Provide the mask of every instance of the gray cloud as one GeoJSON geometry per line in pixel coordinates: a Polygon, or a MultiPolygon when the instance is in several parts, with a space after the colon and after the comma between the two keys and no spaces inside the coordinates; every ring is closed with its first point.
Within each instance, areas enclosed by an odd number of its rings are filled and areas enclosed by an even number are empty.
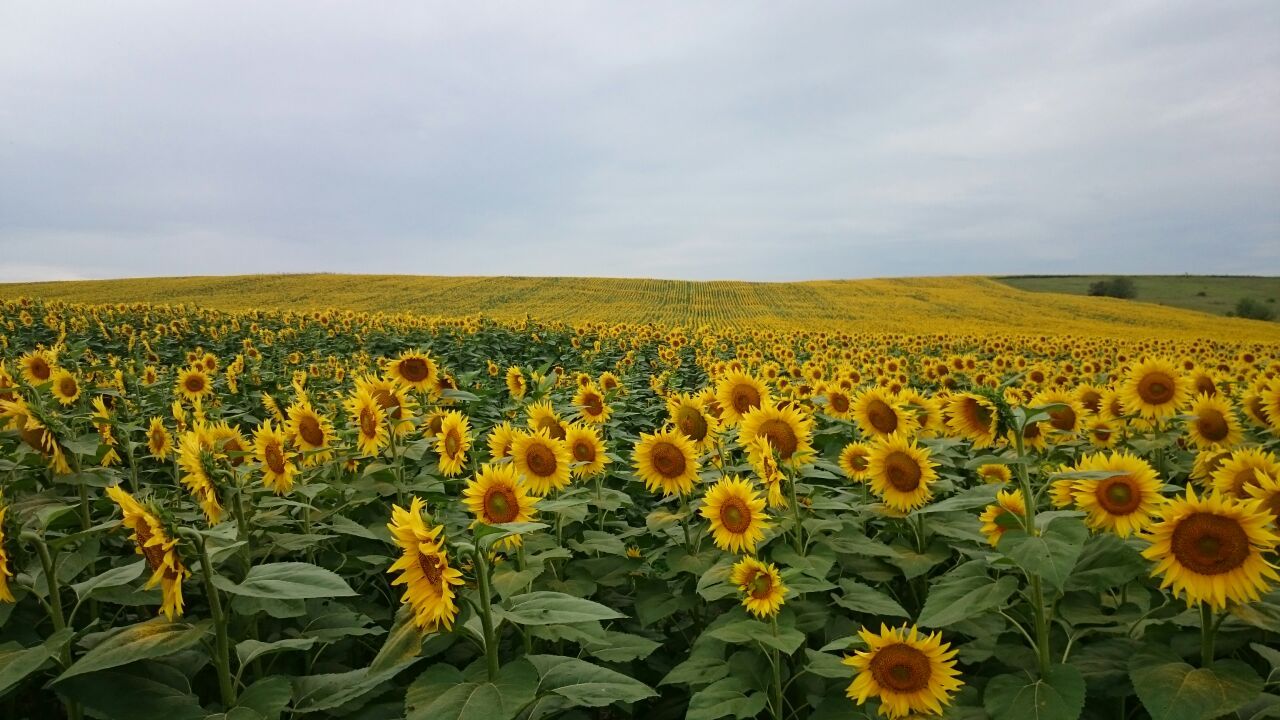
{"type": "Polygon", "coordinates": [[[520,3],[475,5],[408,3],[6,3],[0,7],[0,280],[299,271],[638,276],[763,279],[1014,272],[1280,272],[1280,4],[1260,2],[935,3],[520,3]]]}

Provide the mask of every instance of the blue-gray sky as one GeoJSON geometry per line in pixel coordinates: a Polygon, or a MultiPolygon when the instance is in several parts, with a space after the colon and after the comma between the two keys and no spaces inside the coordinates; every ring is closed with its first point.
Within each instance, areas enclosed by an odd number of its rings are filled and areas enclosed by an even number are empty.
{"type": "Polygon", "coordinates": [[[437,274],[589,275],[778,280],[940,274],[1123,272],[1280,274],[1280,2],[1101,1],[1097,2],[520,2],[34,2],[0,1],[0,280],[311,271],[437,274]]]}

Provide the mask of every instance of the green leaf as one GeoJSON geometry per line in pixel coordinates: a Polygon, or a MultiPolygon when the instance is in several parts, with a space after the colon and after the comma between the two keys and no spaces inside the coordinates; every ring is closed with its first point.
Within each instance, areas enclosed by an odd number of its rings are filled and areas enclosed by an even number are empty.
{"type": "Polygon", "coordinates": [[[1006,575],[993,582],[988,576],[983,561],[972,561],[958,567],[935,580],[917,621],[918,625],[937,628],[947,626],[1001,608],[1018,587],[1018,582],[1014,577],[1006,575]]]}
{"type": "Polygon", "coordinates": [[[293,713],[307,713],[334,709],[366,695],[392,679],[401,671],[416,662],[417,658],[377,671],[365,668],[344,672],[290,678],[295,699],[293,713]]]}
{"type": "Polygon", "coordinates": [[[524,625],[568,624],[572,623],[625,618],[626,616],[598,603],[563,593],[548,591],[537,591],[512,597],[501,610],[501,616],[511,622],[524,625]]]}
{"type": "Polygon", "coordinates": [[[912,515],[916,515],[961,510],[968,510],[985,506],[994,503],[997,493],[1004,489],[1002,485],[992,483],[982,485],[962,491],[951,497],[941,501],[927,505],[915,511],[912,515]]]}
{"type": "Polygon", "coordinates": [[[358,595],[339,575],[310,563],[296,562],[281,562],[260,565],[252,567],[242,583],[237,584],[222,576],[215,576],[215,584],[225,592],[249,597],[290,600],[358,595]]]}
{"type": "Polygon", "coordinates": [[[805,637],[803,633],[792,627],[778,627],[776,635],[772,626],[753,619],[740,619],[703,631],[709,637],[729,643],[748,645],[759,643],[776,648],[788,654],[792,654],[804,643],[805,637]]]}
{"type": "Polygon", "coordinates": [[[1076,720],[1082,711],[1086,692],[1084,680],[1079,670],[1069,665],[1052,665],[1044,678],[1036,679],[1024,674],[1009,674],[996,676],[989,682],[984,694],[984,706],[993,720],[1076,720]]]}
{"type": "Polygon", "coordinates": [[[1142,557],[1139,551],[1114,534],[1109,532],[1095,535],[1086,542],[1076,565],[1065,585],[1064,590],[1089,590],[1098,592],[1123,585],[1146,574],[1151,564],[1142,557]]]}
{"type": "Polygon", "coordinates": [[[270,642],[264,642],[248,639],[237,644],[235,650],[239,665],[245,665],[259,657],[269,654],[293,650],[308,650],[318,642],[315,638],[291,638],[270,642]]]}
{"type": "Polygon", "coordinates": [[[822,677],[841,679],[849,679],[853,674],[853,669],[844,663],[839,656],[806,648],[805,652],[808,662],[803,671],[822,677]]]}
{"type": "Polygon", "coordinates": [[[1235,660],[1216,661],[1211,668],[1196,668],[1185,662],[1169,648],[1148,646],[1141,649],[1131,657],[1129,665],[1131,679],[1138,696],[1153,720],[1205,720],[1227,714],[1256,698],[1263,688],[1263,682],[1248,664],[1235,660]]]}
{"type": "Polygon", "coordinates": [[[478,546],[482,549],[487,549],[500,540],[510,537],[517,536],[550,527],[544,523],[532,522],[515,522],[496,525],[477,524],[472,531],[478,546]]]}
{"type": "Polygon", "coordinates": [[[410,717],[437,720],[497,720],[509,717],[504,712],[501,694],[497,687],[490,683],[476,683],[464,682],[448,688],[431,702],[422,713],[416,714],[410,717]]]}
{"type": "Polygon", "coordinates": [[[116,667],[144,659],[166,656],[195,645],[209,632],[210,623],[206,621],[196,625],[184,623],[172,623],[162,619],[155,619],[126,627],[100,643],[86,653],[60,676],[55,682],[61,682],[78,675],[116,667]]]}
{"type": "Polygon", "coordinates": [[[268,676],[257,681],[240,693],[236,703],[236,708],[248,708],[267,720],[276,720],[287,706],[292,696],[292,690],[287,679],[280,676],[268,676]]]}
{"type": "Polygon", "coordinates": [[[836,603],[855,612],[879,616],[908,618],[911,616],[893,598],[869,586],[848,578],[840,580],[840,585],[844,592],[843,596],[835,599],[836,603]]]}
{"type": "Polygon", "coordinates": [[[144,558],[134,563],[110,569],[94,577],[71,586],[77,597],[82,600],[91,595],[96,590],[122,586],[131,583],[140,576],[147,562],[144,558]]]}
{"type": "Polygon", "coordinates": [[[617,702],[634,702],[658,695],[652,688],[623,674],[575,658],[547,655],[531,655],[526,658],[535,665],[541,677],[537,692],[538,696],[554,693],[568,700],[573,706],[602,707],[617,702]]]}
{"type": "Polygon", "coordinates": [[[1078,520],[1071,518],[1059,518],[1050,524],[1036,537],[1018,529],[1006,531],[999,541],[998,550],[1027,572],[1039,575],[1047,585],[1055,591],[1061,591],[1080,557],[1088,532],[1087,528],[1078,520]]]}
{"type": "Polygon", "coordinates": [[[25,649],[13,643],[6,643],[0,650],[0,695],[2,695],[27,676],[41,668],[45,662],[59,653],[63,645],[71,639],[72,632],[69,628],[53,634],[41,644],[25,649]]]}
{"type": "Polygon", "coordinates": [[[58,683],[58,693],[80,703],[96,717],[104,717],[113,720],[203,720],[207,714],[194,694],[179,689],[153,678],[144,678],[116,669],[109,669],[88,674],[78,675],[58,683]]]}
{"type": "Polygon", "coordinates": [[[748,686],[741,678],[729,677],[717,681],[693,695],[690,699],[685,720],[716,720],[723,717],[731,716],[740,720],[757,717],[767,704],[767,695],[748,686]]]}

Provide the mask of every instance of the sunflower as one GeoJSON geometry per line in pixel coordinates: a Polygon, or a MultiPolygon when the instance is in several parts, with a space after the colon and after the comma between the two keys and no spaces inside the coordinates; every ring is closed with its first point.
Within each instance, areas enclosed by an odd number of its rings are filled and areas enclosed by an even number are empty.
{"type": "Polygon", "coordinates": [[[988,463],[980,466],[977,470],[977,474],[985,483],[1002,484],[1008,483],[1012,478],[1012,473],[1008,466],[1000,463],[988,463]]]}
{"type": "Polygon", "coordinates": [[[1274,454],[1258,448],[1243,448],[1235,450],[1229,459],[1222,461],[1211,477],[1214,490],[1224,495],[1239,499],[1247,498],[1247,486],[1257,484],[1256,472],[1260,471],[1265,474],[1274,476],[1280,473],[1280,467],[1274,454]]]}
{"type": "Polygon", "coordinates": [[[44,457],[49,467],[55,474],[64,475],[72,473],[66,457],[66,452],[58,438],[45,421],[41,419],[39,411],[31,407],[19,396],[13,400],[0,402],[0,417],[8,418],[8,429],[16,430],[25,443],[44,457]]]}
{"type": "Polygon", "coordinates": [[[566,434],[566,430],[558,414],[552,406],[549,400],[543,400],[534,403],[528,407],[527,412],[528,416],[527,421],[528,426],[533,432],[545,431],[552,439],[563,440],[566,434]]]}
{"type": "Polygon", "coordinates": [[[243,464],[246,458],[252,451],[250,444],[241,433],[239,429],[230,425],[225,421],[220,421],[204,429],[204,441],[218,456],[223,457],[234,467],[238,467],[243,464]]]}
{"type": "Polygon", "coordinates": [[[982,524],[981,531],[986,537],[990,545],[994,547],[998,545],[1000,539],[1008,526],[1000,521],[1001,517],[1006,514],[1016,515],[1020,518],[1026,518],[1026,509],[1024,500],[1020,490],[1016,489],[1012,491],[1000,491],[996,497],[996,504],[987,506],[978,519],[982,524]]]}
{"type": "Polygon", "coordinates": [[[1119,438],[1119,432],[1115,421],[1094,415],[1085,421],[1085,435],[1093,446],[1101,448],[1110,448],[1115,446],[1119,438]]]}
{"type": "Polygon", "coordinates": [[[719,480],[707,490],[699,513],[710,522],[714,543],[722,549],[734,553],[754,553],[758,544],[764,537],[764,531],[772,526],[764,512],[765,500],[756,493],[750,482],[735,475],[719,480]]]}
{"type": "Polygon", "coordinates": [[[893,435],[876,441],[872,446],[868,469],[872,490],[879,495],[889,508],[903,512],[908,512],[925,505],[932,497],[931,484],[936,478],[935,463],[931,462],[929,449],[916,445],[915,441],[900,435],[893,435]]]}
{"type": "Polygon", "coordinates": [[[264,485],[279,495],[287,494],[292,488],[297,469],[294,459],[296,455],[285,448],[286,436],[283,428],[275,427],[269,418],[255,432],[254,437],[255,455],[261,466],[264,485]]]}
{"type": "Polygon", "coordinates": [[[38,385],[51,380],[56,361],[56,354],[50,351],[37,349],[26,353],[19,358],[19,365],[27,382],[32,385],[38,385]]]}
{"type": "Polygon", "coordinates": [[[903,718],[915,713],[926,715],[941,715],[944,707],[950,703],[951,697],[962,685],[955,667],[956,650],[951,650],[949,643],[943,643],[938,632],[923,637],[916,626],[891,629],[882,624],[879,635],[864,627],[858,631],[869,648],[844,658],[843,662],[859,671],[848,688],[847,695],[861,705],[874,696],[880,700],[879,714],[891,718],[903,718]]]}
{"type": "Polygon", "coordinates": [[[428,354],[411,350],[400,353],[398,358],[389,361],[386,367],[386,373],[404,386],[418,390],[434,389],[438,375],[438,366],[428,354]]]}
{"type": "Polygon", "coordinates": [[[764,484],[767,492],[767,501],[770,508],[786,508],[788,503],[782,491],[782,483],[784,476],[777,464],[776,452],[770,445],[767,437],[760,436],[746,449],[749,462],[755,472],[764,484]]]}
{"type": "Polygon", "coordinates": [[[1112,472],[1113,476],[1097,479],[1080,479],[1075,481],[1073,492],[1075,504],[1086,513],[1085,523],[1095,530],[1111,530],[1123,538],[1142,531],[1151,525],[1164,499],[1160,494],[1161,483],[1148,462],[1134,455],[1121,451],[1107,455],[1100,453],[1087,456],[1078,462],[1074,470],[1084,472],[1112,472]]]}
{"type": "Polygon", "coordinates": [[[221,519],[223,510],[218,497],[218,491],[213,479],[215,460],[213,448],[198,429],[184,432],[179,442],[178,463],[185,474],[181,476],[181,481],[195,498],[205,515],[210,525],[216,525],[221,519]]]}
{"type": "Polygon", "coordinates": [[[783,604],[788,591],[782,580],[779,570],[773,563],[764,563],[751,556],[745,556],[732,566],[730,579],[744,595],[742,603],[747,610],[758,618],[772,617],[777,614],[783,604]]]}
{"type": "Polygon", "coordinates": [[[116,484],[106,488],[107,495],[120,507],[123,513],[123,525],[132,531],[131,539],[136,543],[136,552],[144,557],[152,574],[144,589],[150,589],[159,585],[162,592],[161,611],[170,622],[183,614],[182,581],[191,574],[183,564],[176,548],[177,540],[169,536],[159,518],[116,484]]]}
{"type": "Polygon", "coordinates": [[[412,421],[417,404],[408,394],[408,388],[400,385],[396,381],[372,376],[364,376],[356,379],[356,390],[366,390],[383,410],[389,427],[398,437],[406,434],[414,428],[412,421]]]}
{"type": "Polygon", "coordinates": [[[571,471],[571,456],[563,441],[553,439],[544,429],[533,433],[518,432],[512,444],[511,455],[517,469],[529,485],[532,492],[539,497],[545,496],[554,490],[562,489],[569,484],[571,471]]]}
{"type": "Polygon", "coordinates": [[[899,404],[895,395],[882,388],[870,388],[860,393],[854,400],[853,409],[853,416],[864,435],[872,437],[881,437],[899,433],[910,435],[915,429],[915,416],[899,404]]]}
{"type": "Polygon", "coordinates": [[[960,394],[952,397],[947,405],[947,412],[950,416],[947,425],[957,435],[972,441],[974,448],[987,448],[995,443],[998,417],[995,406],[988,400],[980,396],[969,394],[960,394]]]}
{"type": "Polygon", "coordinates": [[[602,424],[608,420],[612,412],[610,406],[606,403],[602,394],[592,383],[591,385],[581,386],[573,399],[573,404],[578,408],[583,421],[592,424],[602,424]]]}
{"type": "Polygon", "coordinates": [[[1271,430],[1275,433],[1280,434],[1280,381],[1272,381],[1260,394],[1261,414],[1265,415],[1271,430]]]}
{"type": "Polygon", "coordinates": [[[850,418],[853,402],[848,393],[839,387],[827,388],[825,392],[825,413],[831,417],[839,419],[845,419],[850,418]]]}
{"type": "Polygon", "coordinates": [[[689,393],[671,396],[667,400],[668,421],[690,440],[699,451],[706,450],[714,445],[719,428],[719,422],[716,417],[706,412],[703,400],[699,396],[689,393]]]}
{"type": "Polygon", "coordinates": [[[1172,587],[1174,596],[1183,596],[1188,606],[1207,601],[1214,609],[1224,609],[1228,601],[1240,603],[1258,600],[1280,576],[1266,558],[1267,554],[1274,552],[1280,538],[1268,528],[1274,517],[1256,500],[1240,501],[1215,492],[1200,498],[1188,484],[1185,497],[1175,498],[1164,505],[1160,520],[1143,537],[1152,544],[1142,554],[1156,564],[1151,576],[1162,576],[1161,589],[1172,587]]]}
{"type": "Polygon", "coordinates": [[[152,417],[149,425],[147,435],[148,439],[147,444],[152,456],[160,460],[164,460],[174,453],[174,442],[172,436],[165,426],[162,419],[158,417],[152,417]]]}
{"type": "Polygon", "coordinates": [[[424,437],[429,439],[437,437],[442,429],[444,420],[448,411],[441,407],[437,407],[427,412],[423,419],[421,427],[424,437]]]}
{"type": "Polygon", "coordinates": [[[536,510],[537,498],[531,496],[525,484],[520,478],[513,464],[484,465],[467,484],[463,492],[463,502],[479,522],[489,525],[531,521],[536,510]]]}
{"type": "Polygon", "coordinates": [[[1149,358],[1131,367],[1119,390],[1120,397],[1125,409],[1138,414],[1144,419],[1161,422],[1175,415],[1189,397],[1188,384],[1173,364],[1166,360],[1155,358],[1149,358]]]}
{"type": "Polygon", "coordinates": [[[285,426],[285,431],[291,442],[302,451],[303,466],[313,466],[327,462],[333,455],[331,444],[336,435],[331,421],[315,412],[309,401],[302,400],[289,406],[287,413],[288,420],[285,426]]]}
{"type": "Polygon", "coordinates": [[[442,626],[447,630],[451,629],[458,612],[454,587],[463,585],[462,573],[450,566],[446,550],[440,538],[443,525],[428,529],[423,518],[425,503],[419,498],[413,497],[408,510],[397,505],[393,506],[392,521],[388,526],[394,540],[401,550],[401,557],[387,569],[388,573],[402,572],[391,585],[407,585],[402,601],[413,609],[416,627],[426,632],[433,632],[442,626]]]}
{"type": "Polygon", "coordinates": [[[436,450],[439,456],[438,463],[441,472],[447,477],[455,477],[462,473],[467,453],[472,444],[469,421],[460,411],[450,411],[445,414],[439,434],[436,438],[436,450]]]}
{"type": "Polygon", "coordinates": [[[905,388],[897,393],[897,400],[906,412],[913,417],[917,429],[917,433],[934,434],[943,430],[945,426],[943,422],[941,409],[938,399],[928,398],[909,388],[905,388]]]}
{"type": "Polygon", "coordinates": [[[7,505],[0,504],[0,602],[14,603],[16,600],[9,586],[14,574],[10,568],[8,555],[4,548],[4,520],[8,509],[7,505]]]}
{"type": "Polygon", "coordinates": [[[57,368],[53,374],[50,390],[60,404],[67,406],[71,405],[80,397],[81,389],[73,373],[63,368],[57,368]]]}
{"type": "Polygon", "coordinates": [[[812,420],[794,407],[781,407],[770,402],[750,411],[742,417],[738,435],[739,443],[750,449],[753,440],[758,437],[766,437],[782,462],[797,466],[805,463],[812,457],[812,420]]]}
{"type": "Polygon", "coordinates": [[[621,382],[617,375],[609,371],[605,371],[598,377],[598,386],[607,393],[611,393],[621,389],[621,382]]]}
{"type": "Polygon", "coordinates": [[[389,439],[389,433],[386,415],[382,407],[366,389],[358,389],[343,403],[357,432],[357,445],[362,456],[376,456],[387,443],[389,439]]]}
{"type": "Polygon", "coordinates": [[[664,429],[652,434],[641,434],[639,442],[635,445],[633,457],[637,473],[644,481],[649,491],[654,492],[662,491],[664,495],[687,495],[691,493],[699,468],[695,449],[692,442],[677,429],[664,429]]]}
{"type": "Polygon", "coordinates": [[[572,472],[575,477],[593,477],[602,472],[611,459],[606,454],[604,444],[595,428],[581,423],[573,423],[568,426],[564,442],[572,458],[572,472]]]}
{"type": "Polygon", "coordinates": [[[1242,428],[1229,403],[1221,394],[1216,395],[1200,394],[1193,401],[1190,410],[1191,417],[1187,423],[1187,432],[1196,447],[1202,449],[1218,446],[1231,448],[1240,443],[1243,437],[1242,428]]]}
{"type": "Polygon", "coordinates": [[[191,401],[199,400],[211,394],[212,389],[209,377],[202,367],[190,367],[180,371],[175,384],[175,393],[191,401]]]}
{"type": "Polygon", "coordinates": [[[762,406],[769,400],[764,384],[755,377],[740,371],[731,371],[722,377],[716,386],[715,394],[721,411],[720,419],[723,424],[730,426],[738,424],[747,413],[762,406]]]}
{"type": "Polygon", "coordinates": [[[839,459],[839,465],[849,479],[861,482],[868,478],[869,464],[871,449],[869,445],[859,442],[851,442],[842,449],[839,459]]]}
{"type": "Polygon", "coordinates": [[[507,369],[505,378],[507,389],[513,399],[520,400],[525,396],[527,389],[527,384],[520,367],[512,366],[507,369]]]}
{"type": "Polygon", "coordinates": [[[1060,390],[1049,390],[1041,392],[1034,396],[1030,402],[1030,407],[1061,406],[1048,411],[1049,419],[1046,423],[1049,427],[1050,431],[1056,434],[1073,435],[1081,430],[1082,421],[1087,411],[1084,406],[1073,394],[1060,390]]]}
{"type": "Polygon", "coordinates": [[[510,422],[504,422],[493,427],[488,437],[488,443],[491,459],[495,461],[508,457],[517,432],[511,427],[510,422]]]}
{"type": "Polygon", "coordinates": [[[1247,486],[1246,490],[1251,498],[1261,503],[1262,507],[1271,513],[1277,524],[1280,524],[1280,476],[1271,475],[1258,471],[1256,475],[1256,484],[1247,486]]]}
{"type": "Polygon", "coordinates": [[[1231,459],[1233,455],[1232,451],[1220,448],[1209,448],[1211,449],[1200,450],[1195,457],[1190,475],[1191,479],[1196,480],[1202,487],[1211,488],[1212,482],[1212,476],[1223,463],[1231,459]]]}

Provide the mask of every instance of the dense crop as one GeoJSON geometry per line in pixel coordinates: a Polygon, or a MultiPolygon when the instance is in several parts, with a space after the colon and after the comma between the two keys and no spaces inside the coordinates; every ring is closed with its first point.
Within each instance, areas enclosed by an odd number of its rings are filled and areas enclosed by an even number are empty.
{"type": "Polygon", "coordinates": [[[1155,718],[1266,717],[1280,709],[1280,607],[1276,523],[1280,505],[1280,346],[1250,339],[1122,339],[1060,334],[902,334],[729,327],[700,328],[370,315],[342,311],[234,312],[160,305],[92,306],[21,300],[0,303],[0,689],[6,717],[199,718],[359,717],[363,718],[760,717],[1155,718]]]}

